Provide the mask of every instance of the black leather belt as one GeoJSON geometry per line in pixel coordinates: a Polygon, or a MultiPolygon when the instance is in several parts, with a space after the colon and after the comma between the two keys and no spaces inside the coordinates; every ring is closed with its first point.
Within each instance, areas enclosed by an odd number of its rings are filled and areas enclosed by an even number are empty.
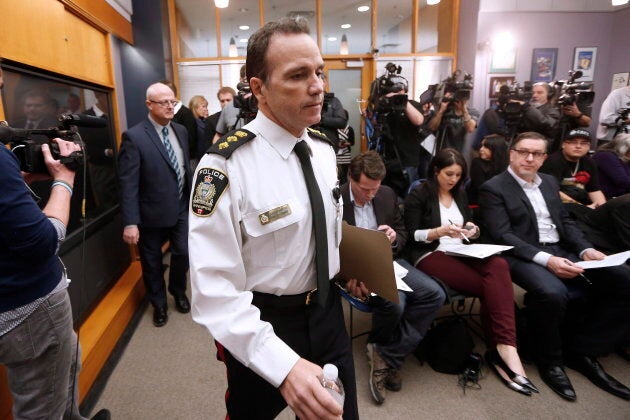
{"type": "Polygon", "coordinates": [[[539,245],[542,246],[553,246],[558,244],[558,242],[539,242],[539,245]]]}
{"type": "Polygon", "coordinates": [[[313,290],[299,294],[293,295],[282,295],[280,296],[272,294],[257,292],[253,292],[253,297],[252,304],[261,309],[265,308],[288,309],[293,309],[298,310],[310,305],[317,290],[318,289],[313,289],[313,290]]]}

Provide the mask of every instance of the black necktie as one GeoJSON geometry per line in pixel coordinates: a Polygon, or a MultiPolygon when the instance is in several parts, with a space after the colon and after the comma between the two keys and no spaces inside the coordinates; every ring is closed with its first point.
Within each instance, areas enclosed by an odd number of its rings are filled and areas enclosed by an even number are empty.
{"type": "Polygon", "coordinates": [[[314,175],[313,168],[311,163],[309,147],[305,141],[299,140],[295,146],[294,149],[300,161],[307,188],[311,206],[313,222],[313,228],[315,236],[317,285],[318,289],[317,296],[318,303],[323,307],[325,306],[329,289],[329,281],[328,250],[325,211],[321,193],[314,175]]]}

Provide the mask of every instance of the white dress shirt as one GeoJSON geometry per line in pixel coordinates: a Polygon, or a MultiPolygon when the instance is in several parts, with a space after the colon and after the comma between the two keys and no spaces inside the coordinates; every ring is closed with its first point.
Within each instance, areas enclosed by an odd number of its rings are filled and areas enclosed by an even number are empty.
{"type": "MultiPolygon", "coordinates": [[[[229,183],[223,193],[217,197],[213,212],[205,218],[191,212],[189,219],[189,248],[193,319],[208,328],[213,337],[229,350],[238,360],[276,387],[280,385],[299,358],[298,354],[276,336],[270,324],[260,320],[260,311],[252,303],[252,291],[281,295],[295,295],[316,288],[315,255],[315,242],[312,230],[312,216],[308,194],[299,160],[293,149],[298,139],[259,112],[255,120],[243,127],[258,136],[237,149],[228,160],[217,154],[206,154],[199,163],[193,186],[200,171],[210,168],[225,174],[229,183]],[[261,215],[275,209],[283,209],[279,218],[263,224],[261,215]]],[[[310,138],[305,131],[301,137],[311,147],[313,168],[323,198],[328,234],[329,278],[333,277],[339,270],[339,243],[342,236],[335,231],[341,228],[341,201],[337,202],[332,192],[337,183],[335,154],[330,144],[310,138]]]]}

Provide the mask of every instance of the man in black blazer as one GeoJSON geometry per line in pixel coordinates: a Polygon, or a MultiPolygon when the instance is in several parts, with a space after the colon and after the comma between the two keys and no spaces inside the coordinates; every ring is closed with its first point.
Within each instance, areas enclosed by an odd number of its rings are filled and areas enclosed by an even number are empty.
{"type": "Polygon", "coordinates": [[[513,281],[527,291],[525,301],[529,318],[528,328],[531,333],[536,335],[534,354],[542,379],[558,394],[572,402],[577,397],[562,366],[564,360],[567,366],[580,372],[602,389],[624,399],[630,399],[630,390],[605,372],[596,358],[627,344],[630,337],[630,272],[627,266],[619,266],[585,270],[574,263],[580,260],[599,260],[605,256],[591,246],[562,205],[558,191],[558,184],[552,176],[537,172],[546,157],[547,140],[539,133],[527,132],[519,135],[511,145],[509,168],[482,185],[479,200],[487,230],[495,242],[515,247],[505,256],[510,265],[513,281]],[[582,297],[579,317],[565,317],[571,294],[577,293],[582,297]]]}
{"type": "Polygon", "coordinates": [[[398,291],[400,303],[396,304],[377,296],[371,297],[368,304],[373,308],[372,329],[368,338],[367,352],[370,369],[369,385],[373,397],[378,404],[383,404],[385,397],[386,389],[397,391],[401,389],[400,369],[406,356],[413,351],[424,337],[437,313],[445,302],[445,292],[438,283],[399,256],[404,248],[407,237],[407,232],[401,216],[396,193],[390,187],[380,185],[386,174],[385,166],[381,157],[374,150],[360,154],[351,160],[348,173],[349,182],[341,186],[341,195],[344,203],[343,218],[350,225],[382,231],[389,239],[396,262],[408,272],[401,278],[412,291],[398,291]]]}
{"type": "Polygon", "coordinates": [[[188,221],[187,212],[191,175],[187,129],[181,125],[172,122],[176,101],[173,91],[163,83],[155,83],[147,88],[146,103],[149,113],[146,119],[124,132],[118,160],[121,191],[121,208],[124,226],[123,239],[127,244],[138,244],[146,290],[154,310],[153,322],[157,327],[165,325],[168,320],[161,247],[166,240],[170,241],[171,260],[168,291],[174,296],[176,308],[182,313],[189,313],[190,305],[186,295],[186,277],[189,266],[187,241],[188,221]]]}

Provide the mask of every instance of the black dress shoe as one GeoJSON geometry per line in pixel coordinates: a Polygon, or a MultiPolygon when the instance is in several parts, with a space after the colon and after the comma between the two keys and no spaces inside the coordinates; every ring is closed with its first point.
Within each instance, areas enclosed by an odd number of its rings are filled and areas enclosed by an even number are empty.
{"type": "MultiPolygon", "coordinates": [[[[485,358],[491,369],[502,382],[509,388],[524,395],[531,396],[532,392],[530,388],[516,382],[513,378],[517,376],[526,380],[531,384],[527,379],[515,373],[510,369],[509,369],[496,350],[490,350],[485,353],[485,358]],[[509,379],[503,378],[498,370],[498,366],[511,378],[509,379]]],[[[538,392],[537,388],[535,392],[538,392]]]]}
{"type": "Polygon", "coordinates": [[[587,356],[572,356],[567,358],[566,363],[567,366],[581,373],[589,379],[593,383],[600,388],[616,396],[630,401],[630,389],[605,372],[603,368],[596,358],[587,356]]]}
{"type": "Polygon", "coordinates": [[[158,307],[154,308],[153,319],[153,324],[157,327],[161,327],[165,325],[167,323],[168,319],[167,308],[165,307],[156,308],[158,307]]]}
{"type": "Polygon", "coordinates": [[[188,299],[186,295],[182,294],[183,295],[174,295],[174,299],[176,308],[180,313],[186,313],[190,312],[190,304],[188,299]]]}
{"type": "Polygon", "coordinates": [[[552,390],[562,397],[570,401],[575,401],[577,397],[570,381],[563,368],[557,364],[545,367],[539,366],[539,372],[542,379],[552,390]]]}

